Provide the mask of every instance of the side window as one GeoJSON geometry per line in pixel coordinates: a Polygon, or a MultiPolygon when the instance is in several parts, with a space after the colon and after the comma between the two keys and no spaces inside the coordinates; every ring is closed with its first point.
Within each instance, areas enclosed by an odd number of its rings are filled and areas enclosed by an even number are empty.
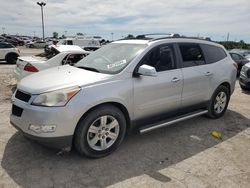
{"type": "Polygon", "coordinates": [[[72,40],[68,40],[67,43],[67,45],[73,45],[73,41],[72,40]]]}
{"type": "Polygon", "coordinates": [[[170,70],[175,68],[175,60],[174,56],[173,47],[172,45],[162,45],[153,49],[147,54],[143,60],[143,64],[149,65],[153,67],[155,67],[156,71],[158,72],[170,70]]]}
{"type": "Polygon", "coordinates": [[[0,48],[13,48],[15,47],[11,44],[7,43],[0,43],[0,48]]]}
{"type": "Polygon", "coordinates": [[[65,57],[62,61],[62,65],[67,65],[65,64],[73,65],[75,64],[86,56],[86,54],[70,54],[66,56],[65,57]]]}
{"type": "Polygon", "coordinates": [[[14,48],[13,45],[12,45],[8,43],[4,44],[4,47],[7,48],[14,48]]]}
{"type": "Polygon", "coordinates": [[[205,60],[201,49],[199,45],[197,44],[188,43],[186,44],[179,44],[180,51],[182,56],[183,64],[182,66],[185,67],[190,67],[194,66],[203,65],[205,64],[205,60]]]}
{"type": "Polygon", "coordinates": [[[206,62],[210,64],[210,63],[214,63],[223,59],[227,57],[227,55],[223,48],[218,47],[216,46],[204,44],[201,44],[202,49],[204,53],[206,60],[206,62]]]}

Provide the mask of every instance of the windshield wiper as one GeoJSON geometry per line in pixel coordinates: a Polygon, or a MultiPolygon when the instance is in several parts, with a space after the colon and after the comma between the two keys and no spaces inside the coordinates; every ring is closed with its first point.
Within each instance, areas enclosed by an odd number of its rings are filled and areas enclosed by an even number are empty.
{"type": "Polygon", "coordinates": [[[80,67],[76,66],[78,68],[79,68],[92,71],[96,72],[100,72],[100,71],[96,69],[91,67],[79,66],[80,67]]]}

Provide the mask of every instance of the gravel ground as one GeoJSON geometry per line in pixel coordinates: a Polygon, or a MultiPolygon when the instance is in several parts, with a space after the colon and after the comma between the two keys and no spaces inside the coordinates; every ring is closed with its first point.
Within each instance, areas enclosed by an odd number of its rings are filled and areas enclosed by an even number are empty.
{"type": "Polygon", "coordinates": [[[26,139],[9,124],[9,116],[11,108],[10,99],[15,82],[13,75],[13,71],[14,65],[7,65],[1,62],[0,67],[0,157],[1,164],[0,169],[0,187],[105,187],[109,186],[114,187],[229,187],[219,183],[219,179],[228,180],[226,185],[234,185],[229,181],[238,182],[238,187],[247,187],[250,183],[250,135],[247,139],[245,132],[249,132],[250,122],[250,117],[249,108],[250,100],[249,93],[243,93],[240,89],[237,83],[235,92],[232,97],[228,110],[224,117],[216,120],[210,120],[203,116],[190,120],[185,121],[144,135],[133,133],[126,138],[124,142],[116,152],[109,156],[101,159],[92,160],[81,157],[74,151],[61,155],[57,155],[55,151],[46,148],[26,139]],[[210,176],[203,170],[213,168],[214,172],[225,173],[210,180],[206,180],[206,184],[202,183],[203,179],[199,175],[210,176]],[[184,173],[193,173],[186,171],[188,167],[194,170],[198,175],[190,179],[178,180],[177,175],[181,176],[184,173]],[[221,131],[223,139],[219,140],[212,137],[211,132],[215,130],[221,131]],[[225,162],[217,163],[218,157],[222,157],[225,162]],[[229,174],[235,172],[236,165],[240,173],[229,174]],[[232,162],[232,158],[226,158],[232,156],[238,164],[232,162]],[[228,146],[229,143],[233,144],[234,150],[228,146]],[[228,169],[222,168],[229,165],[228,169]],[[192,167],[188,166],[192,163],[192,167]],[[220,147],[225,148],[220,150],[220,147]],[[201,164],[197,163],[198,160],[201,164]]]}

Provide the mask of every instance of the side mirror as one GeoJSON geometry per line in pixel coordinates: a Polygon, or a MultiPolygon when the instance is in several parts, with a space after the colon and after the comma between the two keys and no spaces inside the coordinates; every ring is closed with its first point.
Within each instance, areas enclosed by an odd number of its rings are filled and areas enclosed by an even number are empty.
{"type": "Polygon", "coordinates": [[[154,67],[147,65],[143,64],[145,65],[141,65],[138,70],[138,75],[149,76],[151,76],[156,77],[157,75],[156,69],[154,67]]]}

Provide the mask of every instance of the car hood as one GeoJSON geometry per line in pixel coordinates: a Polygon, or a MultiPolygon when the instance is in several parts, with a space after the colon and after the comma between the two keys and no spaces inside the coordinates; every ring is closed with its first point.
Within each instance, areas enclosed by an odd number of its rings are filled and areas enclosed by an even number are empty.
{"type": "Polygon", "coordinates": [[[111,75],[99,73],[82,69],[67,65],[63,66],[60,66],[48,69],[28,76],[22,79],[17,86],[17,88],[23,91],[33,94],[38,94],[46,92],[64,88],[75,86],[81,86],[79,87],[86,86],[96,83],[101,82],[112,77],[111,75]]]}
{"type": "Polygon", "coordinates": [[[47,59],[45,57],[33,56],[26,56],[22,57],[18,57],[18,59],[22,60],[20,61],[31,62],[45,62],[47,59]]]}

